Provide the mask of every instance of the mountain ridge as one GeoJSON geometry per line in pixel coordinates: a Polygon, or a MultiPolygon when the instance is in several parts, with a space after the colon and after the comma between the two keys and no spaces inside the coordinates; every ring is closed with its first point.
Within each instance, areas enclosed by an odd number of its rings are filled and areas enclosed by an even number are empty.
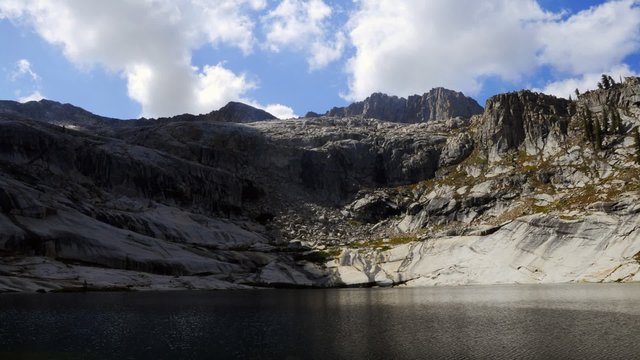
{"type": "Polygon", "coordinates": [[[421,95],[412,95],[406,98],[379,93],[374,93],[361,102],[356,102],[344,107],[335,107],[325,113],[326,116],[338,117],[357,116],[401,123],[413,123],[426,122],[432,120],[443,120],[456,117],[468,118],[481,113],[483,109],[474,99],[467,97],[462,93],[440,87],[431,90],[421,95]]]}
{"type": "Polygon", "coordinates": [[[166,120],[122,121],[77,129],[46,123],[52,119],[37,113],[32,120],[14,112],[0,115],[0,291],[41,291],[125,289],[148,290],[187,288],[316,287],[394,285],[406,286],[587,281],[640,281],[640,168],[635,159],[634,129],[640,127],[640,79],[631,77],[611,88],[586,92],[573,102],[525,90],[490,97],[482,114],[409,124],[382,121],[358,115],[239,123],[208,120],[203,117],[181,116],[166,120]],[[610,123],[619,117],[622,126],[603,129],[599,145],[587,136],[585,122],[610,123]]]}

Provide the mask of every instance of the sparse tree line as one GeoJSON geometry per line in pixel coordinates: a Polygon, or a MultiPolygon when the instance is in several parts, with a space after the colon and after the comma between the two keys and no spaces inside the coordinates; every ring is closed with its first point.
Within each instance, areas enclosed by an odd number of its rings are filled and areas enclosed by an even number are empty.
{"type": "Polygon", "coordinates": [[[627,130],[617,109],[605,107],[603,109],[601,117],[594,117],[590,109],[585,107],[582,111],[581,116],[583,123],[584,134],[585,140],[593,144],[594,148],[598,151],[602,149],[603,140],[606,135],[621,135],[625,134],[627,130]]]}
{"type": "Polygon", "coordinates": [[[616,85],[616,83],[614,79],[610,76],[606,74],[602,74],[601,79],[601,80],[597,85],[599,89],[602,89],[607,90],[611,88],[616,85]]]}
{"type": "MultiPolygon", "coordinates": [[[[583,107],[578,115],[582,120],[585,141],[591,143],[596,151],[601,151],[603,148],[603,144],[606,135],[623,135],[627,133],[628,129],[626,125],[622,121],[619,110],[614,106],[608,104],[603,107],[601,116],[596,117],[588,107],[583,107]]],[[[601,80],[598,84],[598,89],[608,90],[618,84],[614,80],[610,75],[603,74],[601,80]]],[[[640,164],[640,132],[637,126],[633,130],[635,153],[635,159],[636,163],[640,164]]],[[[580,95],[579,89],[575,89],[576,96],[580,95]]]]}
{"type": "MultiPolygon", "coordinates": [[[[619,84],[612,78],[612,77],[607,74],[602,74],[601,76],[601,80],[597,84],[598,89],[605,90],[606,90],[610,89],[614,87],[619,84]]],[[[574,92],[577,100],[580,95],[580,92],[578,88],[576,88],[574,92]]],[[[622,78],[620,78],[620,83],[622,83],[622,78]]]]}

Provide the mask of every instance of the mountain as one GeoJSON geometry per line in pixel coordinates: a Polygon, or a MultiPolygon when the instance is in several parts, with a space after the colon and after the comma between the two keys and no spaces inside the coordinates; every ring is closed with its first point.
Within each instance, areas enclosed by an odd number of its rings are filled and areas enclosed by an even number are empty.
{"type": "Polygon", "coordinates": [[[0,114],[19,116],[25,118],[65,127],[74,130],[107,135],[113,135],[116,128],[135,126],[145,126],[159,122],[208,121],[242,123],[277,119],[273,115],[263,110],[244,104],[236,102],[231,102],[219,109],[206,114],[195,115],[186,114],[156,119],[149,119],[143,118],[136,121],[126,121],[100,116],[70,104],[64,104],[54,101],[44,99],[39,101],[33,101],[22,104],[14,101],[0,101],[0,114]]]}
{"type": "Polygon", "coordinates": [[[361,116],[365,118],[373,118],[386,121],[404,123],[413,123],[426,122],[432,120],[444,120],[456,117],[467,118],[482,113],[483,109],[474,99],[465,96],[461,93],[442,88],[435,88],[421,96],[415,95],[404,98],[379,93],[375,93],[361,102],[357,102],[342,108],[334,107],[325,114],[326,116],[339,117],[361,116]]]}
{"type": "MultiPolygon", "coordinates": [[[[482,114],[407,124],[381,121],[358,114],[352,116],[258,121],[247,123],[229,122],[230,118],[184,115],[166,119],[127,121],[97,118],[94,130],[66,126],[60,107],[79,125],[94,118],[78,108],[46,102],[11,105],[0,113],[0,291],[132,290],[399,285],[408,286],[509,283],[640,281],[640,171],[633,131],[640,126],[640,78],[627,78],[624,83],[582,94],[575,102],[524,90],[490,97],[482,114]],[[597,125],[601,128],[599,143],[589,131],[597,125]]],[[[233,115],[246,107],[231,104],[233,115]]]]}
{"type": "Polygon", "coordinates": [[[229,102],[228,104],[216,111],[209,113],[204,117],[208,120],[244,123],[267,120],[273,120],[278,118],[263,110],[238,102],[229,102]]]}

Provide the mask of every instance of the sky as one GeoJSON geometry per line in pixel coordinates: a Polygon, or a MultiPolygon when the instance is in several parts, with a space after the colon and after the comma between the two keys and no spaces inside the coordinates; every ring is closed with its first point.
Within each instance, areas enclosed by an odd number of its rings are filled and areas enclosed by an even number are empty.
{"type": "Polygon", "coordinates": [[[0,0],[0,98],[24,102],[44,98],[77,105],[97,114],[124,119],[206,113],[224,106],[228,101],[240,101],[264,109],[281,118],[305,115],[306,111],[324,112],[334,106],[344,106],[378,92],[405,97],[439,87],[461,91],[482,104],[492,95],[526,88],[568,98],[577,88],[583,91],[595,88],[603,72],[616,79],[640,74],[640,0],[393,0],[281,0],[0,0]]]}

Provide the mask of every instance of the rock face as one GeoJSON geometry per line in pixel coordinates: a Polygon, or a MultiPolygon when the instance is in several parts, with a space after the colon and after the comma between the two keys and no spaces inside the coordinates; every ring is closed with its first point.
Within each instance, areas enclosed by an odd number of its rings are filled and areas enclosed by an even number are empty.
{"type": "MultiPolygon", "coordinates": [[[[354,117],[315,116],[307,119],[253,121],[266,115],[239,104],[231,104],[220,113],[125,121],[102,118],[74,107],[51,102],[0,103],[0,291],[108,289],[234,288],[295,286],[436,285],[586,281],[640,281],[640,166],[634,160],[635,148],[632,129],[640,124],[640,80],[633,78],[610,89],[585,93],[575,102],[525,91],[491,97],[482,115],[405,124],[363,118],[365,103],[354,117]],[[606,112],[620,114],[625,132],[604,132],[600,149],[586,139],[582,115],[587,107],[599,121],[606,112]]],[[[397,98],[384,105],[384,95],[367,109],[394,117],[403,112],[397,98]]],[[[429,113],[448,111],[437,105],[429,113]]]]}
{"type": "Polygon", "coordinates": [[[640,264],[634,257],[640,250],[640,217],[636,215],[630,216],[593,215],[577,221],[565,221],[551,216],[535,215],[518,219],[501,227],[491,235],[445,237],[399,246],[391,250],[379,252],[356,250],[346,250],[332,266],[345,284],[368,284],[373,283],[381,285],[402,284],[406,286],[428,286],[437,285],[587,282],[611,282],[640,281],[640,264]]]}
{"type": "Polygon", "coordinates": [[[306,245],[290,251],[288,240],[280,235],[283,228],[272,225],[273,219],[310,203],[337,206],[345,205],[361,187],[408,183],[434,177],[444,137],[431,134],[423,125],[406,126],[361,119],[264,121],[247,125],[182,117],[173,120],[126,122],[94,128],[109,136],[97,136],[41,121],[30,120],[12,113],[0,116],[0,290],[75,288],[105,288],[125,286],[141,289],[181,287],[193,288],[228,288],[248,286],[321,286],[332,283],[331,276],[317,264],[320,258],[306,245]],[[185,281],[168,281],[177,275],[185,281]],[[136,273],[142,273],[145,281],[139,281],[136,273]],[[45,282],[21,278],[25,275],[45,282]]]}
{"type": "Polygon", "coordinates": [[[361,102],[357,102],[342,108],[333,108],[326,113],[327,116],[342,117],[359,116],[393,122],[408,123],[418,123],[433,120],[444,120],[456,117],[468,118],[474,115],[482,113],[483,109],[471,98],[465,96],[461,93],[442,88],[435,88],[421,96],[416,94],[405,99],[380,93],[375,93],[361,102]]]}
{"type": "Polygon", "coordinates": [[[633,110],[640,108],[640,78],[634,77],[627,77],[623,83],[614,84],[611,89],[604,91],[589,91],[579,96],[578,101],[579,105],[588,107],[595,112],[600,112],[603,107],[608,107],[620,109],[623,111],[634,111],[635,115],[640,115],[633,110]]]}
{"type": "Polygon", "coordinates": [[[485,112],[482,116],[481,123],[478,134],[478,141],[491,159],[499,158],[505,152],[515,150],[523,150],[530,154],[536,154],[542,151],[551,138],[558,140],[558,138],[566,135],[570,108],[570,101],[547,95],[526,91],[496,95],[487,100],[485,112]]]}

